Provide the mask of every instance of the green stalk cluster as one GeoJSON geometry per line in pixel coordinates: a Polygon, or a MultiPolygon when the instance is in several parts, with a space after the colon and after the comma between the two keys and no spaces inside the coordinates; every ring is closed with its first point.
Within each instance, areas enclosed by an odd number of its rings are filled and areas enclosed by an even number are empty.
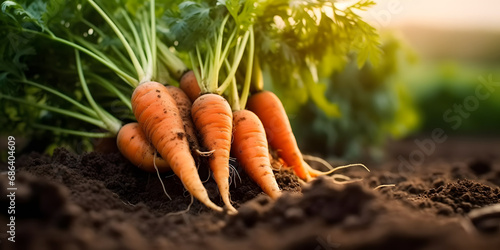
{"type": "MultiPolygon", "coordinates": [[[[320,83],[322,73],[335,70],[327,66],[342,68],[346,55],[353,51],[359,54],[358,66],[368,60],[375,64],[379,57],[378,36],[372,27],[361,20],[354,10],[362,10],[374,4],[371,0],[362,0],[345,9],[337,9],[334,1],[303,1],[221,0],[216,2],[209,0],[183,1],[91,0],[76,2],[36,0],[6,0],[1,5],[0,27],[12,34],[28,34],[74,50],[74,59],[64,70],[71,70],[70,76],[80,84],[86,102],[57,90],[57,86],[43,83],[49,80],[26,74],[29,63],[22,65],[14,62],[5,77],[0,74],[0,80],[32,87],[70,104],[72,108],[62,108],[54,98],[49,102],[41,102],[0,93],[0,99],[34,107],[83,121],[107,131],[103,133],[91,133],[39,124],[35,127],[63,133],[92,137],[115,136],[123,122],[116,118],[116,113],[107,111],[105,100],[97,98],[92,84],[96,84],[130,110],[131,104],[127,94],[140,84],[148,81],[169,82],[173,79],[179,81],[188,68],[185,62],[193,69],[202,92],[223,95],[228,98],[234,110],[244,109],[251,91],[262,91],[262,71],[266,73],[272,81],[273,88],[288,93],[305,94],[330,116],[338,115],[338,108],[324,97],[325,88],[320,83]],[[82,29],[92,30],[95,34],[89,37],[83,34],[82,29]],[[119,78],[125,85],[116,83],[119,78]],[[336,62],[324,64],[325,60],[336,62]]],[[[15,61],[30,53],[29,43],[24,43],[17,55],[11,55],[11,60],[15,61]]],[[[68,55],[54,53],[54,61],[60,59],[66,63],[68,55]]]]}

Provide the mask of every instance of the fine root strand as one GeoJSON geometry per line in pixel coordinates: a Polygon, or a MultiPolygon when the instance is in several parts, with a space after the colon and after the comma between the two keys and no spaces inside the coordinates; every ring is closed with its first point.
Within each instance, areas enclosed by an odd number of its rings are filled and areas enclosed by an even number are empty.
{"type": "Polygon", "coordinates": [[[303,155],[303,159],[305,160],[318,162],[319,163],[323,165],[329,169],[332,170],[334,169],[332,165],[325,160],[319,157],[314,156],[310,155],[303,155]]]}
{"type": "Polygon", "coordinates": [[[122,199],[122,203],[126,205],[128,205],[133,207],[137,206],[131,203],[129,202],[131,201],[126,200],[128,201],[123,201],[122,199]]]}
{"type": "Polygon", "coordinates": [[[162,186],[163,190],[165,194],[169,199],[169,200],[173,200],[172,199],[168,194],[166,190],[165,186],[162,180],[158,169],[156,163],[156,151],[154,155],[153,164],[155,169],[159,180],[162,186]]]}
{"type": "Polygon", "coordinates": [[[238,171],[237,171],[236,167],[231,164],[229,164],[230,172],[230,181],[229,185],[231,185],[231,183],[233,180],[234,177],[234,183],[236,187],[236,178],[237,176],[241,184],[242,181],[241,176],[240,176],[238,171]]]}
{"type": "Polygon", "coordinates": [[[208,157],[212,155],[215,150],[215,149],[213,150],[204,152],[199,150],[200,149],[196,149],[195,152],[200,156],[204,157],[208,157]]]}
{"type": "Polygon", "coordinates": [[[207,172],[208,170],[207,179],[203,181],[202,182],[202,183],[206,183],[208,180],[209,182],[209,180],[211,176],[211,172],[209,168],[208,168],[207,172]]]}
{"type": "Polygon", "coordinates": [[[193,195],[191,195],[190,194],[191,200],[187,208],[183,210],[175,212],[171,212],[167,214],[166,215],[166,216],[183,215],[190,211],[190,209],[193,203],[194,203],[194,199],[193,195]]]}
{"type": "MultiPolygon", "coordinates": [[[[280,164],[271,164],[271,169],[274,171],[281,172],[283,170],[284,164],[277,160],[276,161],[273,157],[274,162],[278,162],[280,164]],[[277,168],[272,165],[280,165],[277,168]]],[[[272,160],[271,163],[273,163],[272,160]]]]}
{"type": "Polygon", "coordinates": [[[362,181],[363,179],[361,178],[353,179],[347,176],[339,174],[335,174],[330,177],[332,178],[334,183],[339,184],[347,184],[362,181]]]}
{"type": "MultiPolygon", "coordinates": [[[[328,171],[323,172],[319,170],[313,169],[312,167],[308,166],[309,170],[309,174],[310,173],[312,177],[329,175],[330,174],[339,170],[356,166],[360,166],[362,167],[369,172],[371,171],[363,164],[359,163],[353,163],[355,164],[350,164],[336,167],[328,171]]],[[[304,162],[304,164],[307,164],[305,161],[304,162]]]]}
{"type": "Polygon", "coordinates": [[[336,167],[330,170],[331,171],[324,172],[324,174],[329,174],[339,170],[348,168],[357,166],[361,166],[362,167],[369,172],[370,172],[370,169],[363,164],[361,163],[355,163],[353,164],[349,164],[336,167]]]}
{"type": "Polygon", "coordinates": [[[383,184],[379,185],[372,190],[377,190],[387,187],[394,187],[397,185],[393,184],[383,184]]]}

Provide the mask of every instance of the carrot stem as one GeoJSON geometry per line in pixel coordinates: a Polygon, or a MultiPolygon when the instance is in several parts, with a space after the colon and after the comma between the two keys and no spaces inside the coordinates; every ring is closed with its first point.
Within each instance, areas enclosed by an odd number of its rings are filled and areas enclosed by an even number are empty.
{"type": "MultiPolygon", "coordinates": [[[[134,67],[128,58],[120,51],[114,46],[111,47],[112,50],[118,58],[117,60],[123,64],[122,68],[126,67],[130,72],[133,72],[135,70],[134,67]]],[[[138,81],[134,79],[135,83],[136,82],[138,81]]]]}
{"type": "MultiPolygon", "coordinates": [[[[228,39],[226,43],[226,45],[222,53],[221,58],[226,58],[229,50],[230,45],[231,45],[234,38],[237,32],[237,29],[234,29],[232,33],[228,39]]],[[[221,66],[223,65],[219,65],[219,69],[221,66]]]]}
{"type": "Polygon", "coordinates": [[[141,21],[141,25],[142,33],[144,37],[143,41],[144,45],[144,50],[145,48],[146,54],[147,62],[145,66],[145,72],[143,78],[140,78],[140,82],[144,82],[149,81],[151,80],[153,76],[152,53],[152,47],[151,47],[149,39],[150,35],[150,31],[147,24],[141,21]]]}
{"type": "Polygon", "coordinates": [[[245,108],[247,100],[249,95],[249,91],[251,83],[253,65],[254,53],[255,49],[254,34],[253,27],[249,27],[250,37],[248,59],[244,84],[243,86],[242,93],[240,97],[240,101],[239,106],[243,109],[245,108]]]}
{"type": "MultiPolygon", "coordinates": [[[[231,107],[233,112],[236,111],[241,110],[240,101],[237,86],[236,78],[234,77],[233,76],[229,90],[229,94],[231,107]]],[[[225,60],[227,69],[230,70],[230,66],[231,67],[227,59],[225,60]]]]}
{"type": "Polygon", "coordinates": [[[218,84],[219,71],[221,66],[222,66],[223,62],[222,54],[223,36],[225,25],[229,17],[228,13],[223,20],[219,30],[218,35],[214,37],[216,44],[215,51],[213,59],[213,63],[211,64],[213,69],[208,72],[209,76],[209,80],[208,83],[207,81],[208,91],[212,93],[217,92],[218,84]]]}
{"type": "Polygon", "coordinates": [[[137,29],[133,23],[130,17],[127,13],[125,9],[121,9],[121,11],[129,27],[129,28],[132,32],[133,36],[135,40],[135,45],[139,53],[139,55],[141,59],[142,64],[145,65],[147,61],[146,62],[146,57],[143,49],[140,48],[141,42],[139,34],[137,29]]]}
{"type": "Polygon", "coordinates": [[[37,128],[47,130],[51,130],[51,131],[63,133],[68,134],[85,137],[94,138],[108,138],[116,136],[116,134],[110,132],[104,133],[90,132],[74,130],[69,129],[65,129],[58,127],[50,126],[36,123],[31,125],[35,128],[37,128]]]}
{"type": "Polygon", "coordinates": [[[116,86],[107,80],[103,78],[98,75],[91,73],[91,74],[100,85],[105,88],[109,91],[114,94],[131,110],[132,110],[130,99],[130,98],[125,96],[116,86]]]}
{"type": "Polygon", "coordinates": [[[234,77],[237,69],[242,58],[250,33],[251,32],[247,31],[241,41],[241,38],[239,38],[236,46],[235,52],[235,56],[233,60],[233,63],[229,72],[225,80],[218,89],[217,87],[216,89],[216,93],[221,94],[223,93],[230,83],[234,77]]]}
{"type": "Polygon", "coordinates": [[[102,58],[88,49],[70,41],[60,38],[56,36],[51,36],[41,32],[33,30],[23,28],[22,31],[39,35],[61,43],[76,49],[90,56],[103,64],[112,70],[120,77],[131,86],[134,87],[138,85],[138,81],[133,77],[121,70],[117,67],[113,63],[102,58]]]}
{"type": "Polygon", "coordinates": [[[13,101],[27,105],[30,105],[38,108],[57,113],[78,119],[89,123],[102,128],[107,129],[106,125],[101,121],[97,119],[88,116],[75,112],[59,108],[44,104],[36,103],[32,101],[28,101],[23,99],[4,95],[0,93],[0,98],[5,98],[5,99],[13,101]]]}
{"type": "Polygon", "coordinates": [[[138,77],[138,79],[143,79],[145,74],[143,69],[140,64],[135,54],[127,40],[125,38],[123,34],[117,26],[103,10],[103,9],[98,6],[93,0],[87,0],[94,8],[105,20],[111,27],[122,43],[127,51],[132,62],[136,70],[138,77]]]}
{"type": "Polygon", "coordinates": [[[180,81],[180,80],[184,73],[188,71],[187,67],[182,60],[177,57],[165,44],[158,40],[157,43],[158,51],[160,55],[160,60],[163,60],[164,63],[170,73],[174,78],[175,80],[180,81]]]}
{"type": "Polygon", "coordinates": [[[152,60],[151,62],[150,69],[154,77],[157,73],[156,63],[157,57],[156,59],[157,53],[157,48],[156,41],[157,43],[156,36],[156,25],[155,4],[155,0],[151,0],[150,3],[150,13],[151,23],[150,28],[151,38],[150,36],[152,60]]]}
{"type": "Polygon", "coordinates": [[[121,127],[121,122],[118,122],[116,119],[114,120],[104,112],[100,106],[96,103],[91,94],[84,76],[80,56],[78,50],[75,49],[76,65],[80,81],[82,85],[82,88],[87,99],[92,108],[94,109],[97,115],[106,126],[109,131],[116,135],[121,127]]]}
{"type": "Polygon", "coordinates": [[[101,36],[105,37],[106,35],[102,30],[92,23],[86,19],[82,16],[80,20],[85,24],[91,28],[98,34],[101,36]]]}
{"type": "Polygon", "coordinates": [[[198,86],[200,87],[201,93],[206,93],[207,91],[206,87],[205,86],[202,81],[203,81],[202,78],[204,75],[204,67],[201,67],[202,63],[201,62],[200,52],[199,51],[198,46],[196,46],[196,50],[197,56],[196,56],[191,52],[189,53],[190,59],[192,63],[193,69],[192,69],[194,73],[197,80],[198,86]]]}
{"type": "Polygon", "coordinates": [[[27,80],[21,81],[22,80],[18,80],[15,82],[25,83],[29,84],[38,88],[42,89],[55,95],[69,102],[74,105],[78,108],[80,109],[88,115],[93,117],[96,118],[97,116],[96,112],[93,110],[87,107],[70,97],[56,90],[41,84],[39,84],[35,82],[27,80]]]}

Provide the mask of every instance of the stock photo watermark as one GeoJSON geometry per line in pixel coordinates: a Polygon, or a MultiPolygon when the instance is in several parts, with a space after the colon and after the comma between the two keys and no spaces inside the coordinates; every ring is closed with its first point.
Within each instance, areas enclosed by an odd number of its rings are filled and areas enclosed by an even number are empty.
{"type": "Polygon", "coordinates": [[[384,27],[389,26],[392,21],[393,16],[401,14],[404,10],[404,6],[400,0],[391,0],[384,4],[385,5],[383,9],[374,10],[370,9],[366,11],[372,19],[373,18],[375,21],[379,26],[384,27]]]}
{"type": "MultiPolygon", "coordinates": [[[[470,118],[472,113],[478,110],[481,106],[481,102],[486,100],[492,96],[496,89],[500,87],[500,81],[494,81],[491,73],[486,79],[483,75],[478,77],[478,85],[474,88],[474,93],[464,98],[461,102],[452,104],[452,106],[444,111],[443,116],[443,120],[449,125],[452,130],[456,130],[462,126],[464,120],[470,118]]],[[[397,158],[399,162],[398,169],[401,172],[414,172],[416,167],[420,166],[425,162],[426,158],[433,154],[439,144],[443,143],[447,140],[448,136],[443,128],[436,128],[431,131],[430,137],[425,139],[415,139],[414,142],[417,147],[406,156],[400,155],[397,158]]]]}
{"type": "Polygon", "coordinates": [[[15,216],[16,212],[16,194],[17,188],[15,183],[16,179],[16,174],[15,170],[16,170],[15,162],[16,158],[15,156],[16,148],[16,144],[15,137],[11,136],[8,136],[7,146],[8,152],[7,150],[8,155],[7,160],[8,171],[7,172],[8,186],[6,187],[7,191],[7,197],[8,205],[7,209],[8,219],[7,229],[6,234],[7,232],[8,238],[7,236],[8,241],[15,242],[16,232],[16,220],[15,216]]]}

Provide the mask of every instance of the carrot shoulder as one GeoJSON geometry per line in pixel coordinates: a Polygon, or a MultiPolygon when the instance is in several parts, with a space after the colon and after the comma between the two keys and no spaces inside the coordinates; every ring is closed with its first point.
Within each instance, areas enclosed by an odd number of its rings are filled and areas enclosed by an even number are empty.
{"type": "Polygon", "coordinates": [[[144,133],[137,122],[132,123],[129,123],[123,126],[118,133],[117,138],[117,145],[119,150],[123,156],[136,166],[148,172],[155,172],[155,164],[160,173],[170,170],[168,163],[158,154],[155,159],[156,150],[153,146],[147,139],[144,133]]]}
{"type": "Polygon", "coordinates": [[[154,82],[146,82],[138,86],[134,91],[131,102],[133,112],[138,122],[143,129],[147,137],[160,154],[169,164],[174,173],[178,176],[188,191],[196,198],[208,207],[221,212],[223,209],[215,204],[209,199],[208,194],[199,177],[193,157],[191,155],[189,145],[185,133],[184,126],[174,99],[170,95],[166,87],[160,83],[154,82]]]}
{"type": "Polygon", "coordinates": [[[263,91],[252,95],[248,100],[247,108],[255,113],[263,123],[268,141],[271,147],[277,150],[279,156],[286,162],[289,167],[292,167],[296,175],[300,178],[306,180],[310,180],[312,171],[311,167],[305,163],[292,131],[291,126],[282,103],[276,95],[269,91],[263,91]]]}
{"type": "Polygon", "coordinates": [[[193,102],[200,96],[201,92],[201,90],[198,84],[198,82],[194,73],[191,69],[185,73],[180,80],[179,87],[179,88],[183,90],[192,102],[193,102]]]}
{"type": "Polygon", "coordinates": [[[278,198],[281,193],[272,170],[269,155],[268,143],[266,137],[264,128],[258,117],[252,112],[248,110],[241,110],[233,112],[233,124],[234,128],[233,136],[234,138],[231,151],[233,156],[237,158],[247,174],[261,187],[264,192],[274,199],[278,198]]]}
{"type": "Polygon", "coordinates": [[[229,162],[231,142],[232,126],[232,112],[228,102],[222,96],[215,94],[204,94],[196,99],[192,106],[192,115],[193,121],[201,138],[202,145],[209,151],[213,151],[209,158],[209,164],[220,192],[222,198],[227,207],[231,210],[236,211],[231,204],[229,196],[229,162]]]}

